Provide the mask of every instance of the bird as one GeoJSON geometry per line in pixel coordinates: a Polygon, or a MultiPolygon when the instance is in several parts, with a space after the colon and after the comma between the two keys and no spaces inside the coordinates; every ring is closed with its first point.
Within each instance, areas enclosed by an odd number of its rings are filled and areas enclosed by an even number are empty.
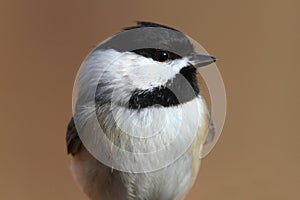
{"type": "Polygon", "coordinates": [[[195,51],[195,47],[186,35],[177,29],[164,25],[152,22],[138,21],[136,25],[124,29],[99,45],[87,56],[77,77],[73,116],[68,124],[66,138],[67,152],[70,156],[72,173],[80,188],[91,200],[180,200],[184,199],[196,180],[201,161],[201,152],[204,146],[214,138],[214,128],[209,109],[202,94],[196,69],[215,63],[216,58],[212,56],[199,54],[195,51]],[[93,130],[90,123],[91,113],[95,113],[99,125],[110,142],[121,149],[133,153],[133,159],[128,159],[118,155],[117,151],[97,144],[92,147],[84,139],[84,135],[92,135],[93,130]],[[154,151],[161,147],[165,148],[167,153],[157,153],[148,163],[146,159],[139,159],[134,153],[154,151]],[[118,164],[112,165],[104,162],[93,152],[105,150],[108,159],[113,159],[118,164]],[[92,103],[86,99],[93,99],[92,103]]]}

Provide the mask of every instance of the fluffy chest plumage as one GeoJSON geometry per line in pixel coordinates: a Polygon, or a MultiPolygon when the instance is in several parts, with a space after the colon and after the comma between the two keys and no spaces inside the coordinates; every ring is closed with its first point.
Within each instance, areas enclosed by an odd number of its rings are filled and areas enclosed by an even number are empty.
{"type": "MultiPolygon", "coordinates": [[[[182,199],[192,184],[198,172],[200,161],[200,150],[206,137],[208,125],[208,114],[204,100],[200,97],[195,99],[180,106],[170,107],[166,108],[162,107],[153,107],[137,111],[121,108],[110,109],[110,115],[100,115],[105,107],[99,108],[98,115],[100,124],[107,131],[106,134],[114,144],[127,151],[137,153],[158,152],[155,158],[147,162],[139,163],[143,165],[161,166],[156,171],[141,173],[129,173],[116,170],[101,163],[95,159],[85,150],[74,157],[73,167],[74,173],[83,189],[93,200],[104,199],[112,200],[115,199],[145,199],[149,200],[162,199],[182,199]],[[162,149],[167,149],[168,154],[159,152],[162,149]],[[114,118],[114,123],[107,119],[112,117],[114,118]]],[[[118,155],[112,155],[117,162],[121,162],[125,167],[134,165],[126,159],[118,157],[118,155]]],[[[152,166],[143,166],[148,170],[152,166]]]]}

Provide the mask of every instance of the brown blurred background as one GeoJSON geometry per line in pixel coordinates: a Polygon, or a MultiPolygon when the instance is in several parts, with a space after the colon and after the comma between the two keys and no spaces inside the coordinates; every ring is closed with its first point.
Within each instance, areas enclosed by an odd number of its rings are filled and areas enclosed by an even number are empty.
{"type": "Polygon", "coordinates": [[[300,183],[300,136],[298,128],[300,107],[299,78],[300,68],[299,64],[300,6],[299,1],[260,0],[194,1],[114,1],[106,2],[98,0],[54,0],[50,1],[36,0],[1,0],[0,5],[0,125],[1,138],[0,143],[0,200],[68,200],[86,200],[85,195],[80,192],[71,176],[65,144],[65,128],[71,116],[71,95],[74,78],[81,63],[90,50],[100,42],[118,31],[123,27],[133,25],[135,20],[149,20],[178,28],[199,42],[213,55],[219,58],[218,65],[224,80],[228,96],[227,118],[223,133],[214,150],[204,159],[198,179],[187,200],[215,200],[224,199],[233,200],[300,199],[299,189],[300,183]]]}

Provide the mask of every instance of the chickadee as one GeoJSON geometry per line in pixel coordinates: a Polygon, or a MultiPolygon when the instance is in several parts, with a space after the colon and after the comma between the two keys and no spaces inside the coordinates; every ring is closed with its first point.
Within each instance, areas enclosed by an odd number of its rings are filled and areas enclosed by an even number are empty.
{"type": "Polygon", "coordinates": [[[93,50],[82,64],[83,68],[77,78],[75,109],[73,111],[73,117],[68,125],[66,139],[68,153],[71,157],[71,168],[76,180],[81,188],[91,200],[179,200],[183,199],[193,184],[198,174],[203,146],[213,138],[214,130],[209,111],[202,96],[196,74],[197,68],[208,65],[216,61],[214,57],[197,54],[187,36],[173,28],[150,22],[138,22],[136,26],[127,28],[103,43],[93,50]],[[106,138],[115,146],[133,154],[133,159],[128,159],[118,155],[113,147],[108,149],[95,143],[93,147],[87,142],[83,142],[86,135],[97,138],[92,124],[88,121],[94,111],[106,138]],[[163,145],[168,153],[158,153],[148,162],[137,157],[141,154],[160,150],[163,145]],[[111,165],[101,161],[93,150],[105,151],[105,158],[114,160],[111,165]],[[134,166],[138,166],[144,170],[134,171],[134,166]],[[195,133],[190,143],[186,142],[191,138],[190,133],[195,133]],[[97,89],[91,92],[90,87],[94,87],[97,89]],[[92,105],[88,99],[92,96],[92,105]],[[123,164],[126,169],[122,170],[123,164]]]}

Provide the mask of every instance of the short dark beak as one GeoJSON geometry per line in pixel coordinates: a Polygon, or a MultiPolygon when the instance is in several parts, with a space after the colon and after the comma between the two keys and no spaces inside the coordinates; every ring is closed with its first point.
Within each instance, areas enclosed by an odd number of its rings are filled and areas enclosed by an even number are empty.
{"type": "Polygon", "coordinates": [[[192,64],[197,68],[205,66],[210,64],[216,62],[217,59],[215,57],[207,55],[198,54],[194,54],[191,58],[191,64],[192,64]]]}

